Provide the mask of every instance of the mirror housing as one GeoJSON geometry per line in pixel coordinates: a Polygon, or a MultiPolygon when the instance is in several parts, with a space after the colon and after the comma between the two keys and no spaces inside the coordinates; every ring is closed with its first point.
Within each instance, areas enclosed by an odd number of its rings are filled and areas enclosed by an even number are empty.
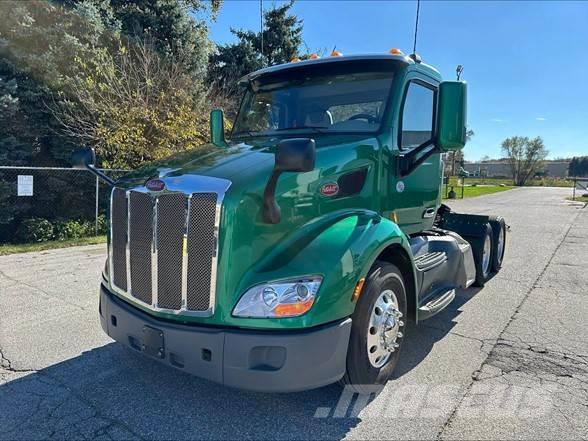
{"type": "Polygon", "coordinates": [[[281,210],[275,199],[275,191],[279,177],[282,172],[307,172],[311,171],[315,168],[316,152],[316,145],[313,139],[304,138],[284,139],[278,144],[275,156],[275,161],[273,170],[264,191],[263,200],[263,221],[270,224],[276,224],[280,222],[281,218],[281,210]]]}
{"type": "Polygon", "coordinates": [[[437,134],[436,145],[441,151],[445,152],[459,150],[465,146],[466,140],[467,108],[467,83],[460,81],[445,81],[440,84],[439,89],[439,100],[437,116],[437,134]]]}
{"type": "Polygon", "coordinates": [[[212,110],[210,114],[210,122],[211,142],[215,145],[219,147],[226,147],[227,145],[224,135],[224,114],[222,109],[217,109],[212,110]]]}
{"type": "Polygon", "coordinates": [[[95,150],[92,148],[87,148],[78,150],[73,153],[71,159],[72,167],[78,169],[87,169],[110,186],[114,185],[115,181],[106,175],[101,171],[95,168],[96,159],[95,150]]]}
{"type": "Polygon", "coordinates": [[[94,166],[96,161],[96,157],[94,149],[90,148],[86,148],[84,149],[78,150],[73,153],[71,159],[72,167],[78,169],[85,169],[90,166],[94,166]]]}

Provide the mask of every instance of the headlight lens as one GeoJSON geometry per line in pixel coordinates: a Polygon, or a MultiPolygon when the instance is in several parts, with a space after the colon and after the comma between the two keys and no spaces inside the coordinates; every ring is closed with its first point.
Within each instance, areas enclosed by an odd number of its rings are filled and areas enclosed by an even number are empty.
{"type": "Polygon", "coordinates": [[[300,316],[305,313],[312,307],[318,290],[322,281],[322,277],[316,276],[310,276],[297,279],[276,281],[258,285],[248,290],[240,299],[233,311],[233,315],[238,317],[273,318],[279,318],[300,316]]]}

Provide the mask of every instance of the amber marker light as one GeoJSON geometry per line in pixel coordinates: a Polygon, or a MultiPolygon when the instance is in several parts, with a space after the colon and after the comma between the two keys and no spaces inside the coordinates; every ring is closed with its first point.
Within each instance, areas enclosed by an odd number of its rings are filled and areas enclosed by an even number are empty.
{"type": "Polygon", "coordinates": [[[353,302],[357,301],[360,295],[365,282],[365,278],[361,278],[357,283],[352,296],[352,302],[353,302]]]}
{"type": "Polygon", "coordinates": [[[343,56],[343,55],[340,51],[334,50],[333,50],[330,55],[334,57],[343,56]]]}
{"type": "Polygon", "coordinates": [[[400,50],[396,48],[391,48],[393,49],[390,49],[389,53],[393,55],[404,55],[404,53],[400,50]]]}
{"type": "Polygon", "coordinates": [[[314,53],[312,53],[309,57],[309,59],[313,60],[318,59],[320,58],[318,54],[314,53]]]}
{"type": "Polygon", "coordinates": [[[299,62],[302,60],[298,57],[295,57],[291,59],[290,62],[294,63],[299,62]]]}
{"type": "Polygon", "coordinates": [[[278,317],[292,317],[301,315],[307,312],[312,306],[314,302],[314,297],[304,302],[288,304],[280,304],[275,307],[273,313],[278,317]]]}

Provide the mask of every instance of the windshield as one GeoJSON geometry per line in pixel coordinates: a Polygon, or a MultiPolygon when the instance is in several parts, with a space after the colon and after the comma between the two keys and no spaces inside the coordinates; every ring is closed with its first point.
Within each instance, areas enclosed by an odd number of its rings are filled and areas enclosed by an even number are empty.
{"type": "Polygon", "coordinates": [[[380,126],[393,79],[393,73],[390,69],[374,71],[359,71],[307,75],[293,74],[297,78],[284,81],[263,83],[257,86],[255,91],[250,85],[245,95],[233,131],[234,136],[245,135],[270,135],[290,130],[294,131],[337,132],[376,132],[380,126]]]}

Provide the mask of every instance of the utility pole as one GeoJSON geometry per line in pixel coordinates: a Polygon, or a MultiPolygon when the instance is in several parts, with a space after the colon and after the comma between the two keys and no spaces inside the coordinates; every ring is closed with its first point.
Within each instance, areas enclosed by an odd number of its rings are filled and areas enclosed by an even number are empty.
{"type": "Polygon", "coordinates": [[[263,16],[263,0],[260,0],[260,27],[261,47],[261,52],[262,62],[263,64],[264,54],[264,40],[263,29],[264,25],[263,16]]]}

